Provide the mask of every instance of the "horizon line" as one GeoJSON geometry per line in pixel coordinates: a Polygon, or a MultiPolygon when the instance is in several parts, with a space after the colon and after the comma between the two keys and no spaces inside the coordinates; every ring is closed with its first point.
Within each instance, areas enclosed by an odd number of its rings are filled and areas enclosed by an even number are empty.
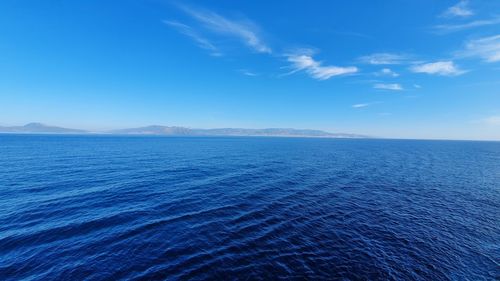
{"type": "Polygon", "coordinates": [[[359,133],[333,132],[322,129],[313,129],[286,127],[270,127],[256,128],[234,127],[223,127],[205,128],[171,125],[160,125],[156,124],[150,125],[137,126],[114,129],[97,130],[81,129],[66,127],[61,127],[57,125],[50,125],[46,123],[38,122],[29,122],[22,125],[0,125],[1,128],[25,127],[29,125],[38,125],[60,129],[72,130],[81,132],[16,132],[0,131],[1,135],[13,134],[26,135],[71,135],[118,136],[140,136],[163,137],[254,137],[309,138],[349,139],[372,139],[395,140],[452,141],[471,141],[494,142],[500,142],[500,139],[468,138],[447,138],[439,137],[435,138],[429,137],[420,138],[416,137],[398,137],[392,136],[388,137],[359,133]],[[155,127],[178,128],[196,130],[236,129],[249,130],[260,130],[277,129],[315,131],[330,134],[333,136],[294,135],[239,135],[235,134],[231,135],[195,135],[144,133],[120,133],[115,131],[147,128],[149,127],[155,127]],[[333,135],[345,135],[345,137],[333,135]]]}

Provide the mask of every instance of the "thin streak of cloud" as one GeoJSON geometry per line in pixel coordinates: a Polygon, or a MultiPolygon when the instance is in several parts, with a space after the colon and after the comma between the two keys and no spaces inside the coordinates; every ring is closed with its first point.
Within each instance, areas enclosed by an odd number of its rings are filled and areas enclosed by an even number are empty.
{"type": "Polygon", "coordinates": [[[436,61],[438,62],[426,63],[417,65],[410,67],[410,71],[417,73],[423,73],[432,75],[449,76],[457,76],[465,73],[466,71],[462,70],[457,66],[455,65],[453,61],[436,61]]]}
{"type": "Polygon", "coordinates": [[[292,71],[287,74],[292,74],[299,71],[304,71],[308,73],[312,78],[319,80],[326,80],[332,77],[342,75],[352,74],[358,72],[358,68],[351,66],[347,67],[331,66],[323,66],[321,61],[314,60],[312,56],[314,52],[309,49],[304,49],[285,55],[287,59],[291,64],[292,71]]]}
{"type": "Polygon", "coordinates": [[[185,24],[175,21],[171,21],[165,20],[162,22],[174,28],[183,34],[194,40],[200,48],[201,48],[212,51],[211,54],[215,56],[220,56],[221,54],[218,50],[218,48],[214,45],[207,39],[200,35],[191,27],[185,24]]]}
{"type": "Polygon", "coordinates": [[[246,76],[250,76],[255,77],[253,76],[258,76],[260,75],[256,73],[248,70],[246,69],[241,69],[238,71],[242,74],[246,76]]]}
{"type": "Polygon", "coordinates": [[[433,27],[436,32],[439,33],[448,33],[460,31],[468,29],[470,29],[483,26],[494,25],[500,24],[500,17],[496,17],[496,18],[484,20],[477,20],[462,24],[447,24],[437,25],[433,27]]]}
{"type": "Polygon", "coordinates": [[[371,104],[369,103],[359,103],[361,104],[356,104],[352,105],[352,108],[362,108],[367,107],[371,104]]]}
{"type": "Polygon", "coordinates": [[[272,53],[271,48],[265,44],[258,34],[256,25],[248,20],[241,21],[231,20],[211,11],[191,8],[183,6],[181,8],[211,31],[224,35],[231,36],[239,39],[246,45],[255,51],[261,53],[272,53]]]}
{"type": "Polygon", "coordinates": [[[363,56],[358,58],[358,61],[369,64],[376,65],[393,65],[402,64],[406,62],[410,59],[409,55],[402,54],[386,53],[374,53],[374,54],[363,56]]]}
{"type": "Polygon", "coordinates": [[[352,108],[354,108],[358,109],[368,107],[373,105],[383,103],[379,101],[373,101],[375,102],[370,102],[354,104],[353,103],[352,108]]]}
{"type": "Polygon", "coordinates": [[[448,8],[442,15],[444,17],[467,17],[471,16],[475,13],[468,7],[469,1],[465,0],[462,0],[455,5],[448,8]]]}
{"type": "Polygon", "coordinates": [[[401,91],[403,90],[403,88],[400,84],[396,83],[387,84],[383,83],[373,84],[373,88],[378,89],[384,90],[401,91]]]}
{"type": "Polygon", "coordinates": [[[482,59],[487,62],[500,62],[500,33],[498,35],[471,40],[469,40],[465,45],[465,49],[457,53],[459,57],[478,57],[482,59]]]}

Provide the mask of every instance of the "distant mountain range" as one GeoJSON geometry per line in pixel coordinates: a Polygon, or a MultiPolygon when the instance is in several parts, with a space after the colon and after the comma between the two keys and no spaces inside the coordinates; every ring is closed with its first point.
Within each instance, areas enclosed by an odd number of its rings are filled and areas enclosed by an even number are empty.
{"type": "Polygon", "coordinates": [[[208,129],[195,129],[183,127],[169,126],[162,126],[156,125],[136,128],[132,128],[98,132],[91,132],[83,130],[73,129],[46,125],[39,123],[30,123],[23,126],[4,127],[0,126],[0,132],[5,133],[36,133],[59,134],[79,134],[96,133],[107,134],[130,135],[147,135],[170,136],[259,136],[292,137],[307,137],[330,138],[365,138],[368,136],[354,134],[338,133],[331,133],[319,130],[280,128],[254,129],[230,128],[208,129]]]}
{"type": "Polygon", "coordinates": [[[14,126],[8,127],[0,126],[0,132],[5,133],[41,133],[62,134],[73,134],[88,133],[83,130],[63,128],[62,127],[50,126],[39,123],[30,123],[23,126],[14,126]]]}

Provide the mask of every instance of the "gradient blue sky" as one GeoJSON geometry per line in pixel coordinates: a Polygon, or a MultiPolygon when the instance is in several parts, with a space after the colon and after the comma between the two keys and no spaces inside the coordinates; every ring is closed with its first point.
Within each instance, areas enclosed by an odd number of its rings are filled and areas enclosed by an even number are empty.
{"type": "Polygon", "coordinates": [[[62,126],[99,130],[158,124],[200,128],[231,127],[255,128],[280,127],[320,129],[332,132],[358,133],[384,137],[474,139],[500,139],[500,1],[483,0],[457,1],[415,0],[359,1],[186,1],[130,0],[116,1],[96,0],[74,1],[2,0],[0,7],[0,125],[19,125],[33,121],[62,126]]]}

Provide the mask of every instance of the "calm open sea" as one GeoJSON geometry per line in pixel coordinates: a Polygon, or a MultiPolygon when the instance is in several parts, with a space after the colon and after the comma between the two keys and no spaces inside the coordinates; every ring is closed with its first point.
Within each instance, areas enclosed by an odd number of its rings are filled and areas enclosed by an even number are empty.
{"type": "Polygon", "coordinates": [[[39,135],[0,135],[0,280],[183,280],[187,279],[240,280],[269,279],[407,280],[498,280],[500,276],[500,142],[318,139],[296,138],[62,136],[39,135]]]}

